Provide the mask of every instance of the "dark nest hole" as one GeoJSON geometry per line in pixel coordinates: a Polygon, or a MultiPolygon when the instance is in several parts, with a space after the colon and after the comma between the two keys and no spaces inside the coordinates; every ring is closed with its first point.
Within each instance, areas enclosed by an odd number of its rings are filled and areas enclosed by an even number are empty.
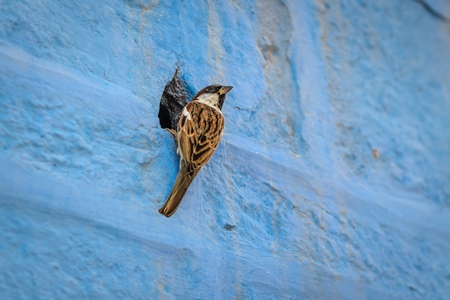
{"type": "Polygon", "coordinates": [[[177,68],[173,77],[169,84],[166,85],[161,98],[160,104],[160,108],[158,116],[160,122],[160,126],[164,129],[171,129],[176,131],[177,127],[178,119],[181,112],[184,107],[188,102],[188,95],[187,95],[184,81],[180,78],[179,73],[179,68],[177,68]]]}

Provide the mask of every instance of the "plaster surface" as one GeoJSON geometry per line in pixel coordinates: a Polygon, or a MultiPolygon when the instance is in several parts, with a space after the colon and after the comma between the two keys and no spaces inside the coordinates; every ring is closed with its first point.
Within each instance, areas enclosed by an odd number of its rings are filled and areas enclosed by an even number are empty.
{"type": "Polygon", "coordinates": [[[445,0],[321,1],[268,0],[254,1],[148,1],[144,0],[14,1],[1,0],[0,7],[0,293],[2,299],[61,299],[65,298],[146,299],[150,298],[177,299],[447,299],[450,292],[450,109],[450,35],[449,6],[445,0]],[[212,82],[235,86],[222,109],[227,122],[223,140],[212,159],[194,181],[176,214],[168,220],[158,213],[176,178],[178,163],[173,138],[158,125],[159,99],[178,64],[190,95],[212,82]]]}

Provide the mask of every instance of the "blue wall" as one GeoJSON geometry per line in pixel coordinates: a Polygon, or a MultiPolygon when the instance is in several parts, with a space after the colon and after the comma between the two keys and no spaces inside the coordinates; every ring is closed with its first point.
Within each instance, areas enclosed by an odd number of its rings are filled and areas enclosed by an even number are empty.
{"type": "Polygon", "coordinates": [[[329,298],[352,299],[449,299],[450,285],[450,2],[444,0],[350,0],[170,1],[124,0],[93,1],[2,0],[0,6],[0,294],[2,299],[55,299],[80,298],[129,299],[306,299],[329,298]],[[178,64],[191,94],[213,82],[235,86],[223,108],[227,123],[224,138],[210,163],[199,173],[176,214],[169,220],[157,213],[173,185],[179,164],[171,135],[159,127],[158,114],[160,96],[178,64]]]}

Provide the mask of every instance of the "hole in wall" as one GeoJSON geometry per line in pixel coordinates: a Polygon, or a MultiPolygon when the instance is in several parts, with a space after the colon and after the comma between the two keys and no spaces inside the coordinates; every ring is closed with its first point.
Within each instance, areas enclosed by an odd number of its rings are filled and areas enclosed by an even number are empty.
{"type": "Polygon", "coordinates": [[[185,83],[180,77],[180,69],[177,67],[173,77],[169,84],[166,85],[161,97],[160,104],[160,108],[158,116],[160,122],[160,126],[164,129],[169,129],[176,130],[179,116],[183,108],[188,102],[188,97],[186,92],[185,83]]]}

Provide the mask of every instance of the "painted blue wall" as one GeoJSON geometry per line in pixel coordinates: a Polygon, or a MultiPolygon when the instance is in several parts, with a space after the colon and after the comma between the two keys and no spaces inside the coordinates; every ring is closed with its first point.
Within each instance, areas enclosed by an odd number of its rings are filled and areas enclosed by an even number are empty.
{"type": "Polygon", "coordinates": [[[0,295],[2,299],[62,299],[73,298],[136,299],[331,299],[450,299],[450,2],[443,0],[328,0],[192,1],[122,0],[92,1],[1,0],[0,7],[0,295]],[[178,161],[171,135],[160,128],[157,116],[161,94],[178,64],[191,94],[213,82],[235,86],[223,108],[227,123],[224,138],[212,160],[197,177],[176,214],[168,220],[156,212],[169,193],[177,173],[178,161]]]}

